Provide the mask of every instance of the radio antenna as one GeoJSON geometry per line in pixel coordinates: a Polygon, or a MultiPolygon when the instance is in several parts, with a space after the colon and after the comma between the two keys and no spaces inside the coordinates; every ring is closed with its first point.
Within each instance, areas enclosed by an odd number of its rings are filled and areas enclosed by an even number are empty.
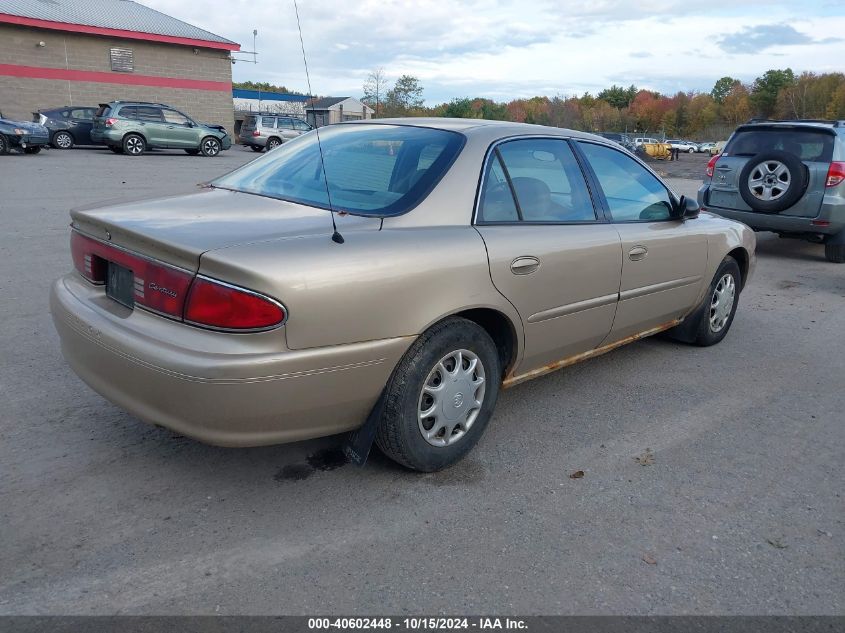
{"type": "MultiPolygon", "coordinates": [[[[332,203],[330,190],[320,138],[319,129],[316,118],[316,109],[314,117],[315,131],[317,140],[321,166],[323,174],[329,208],[331,215],[333,233],[331,237],[332,241],[339,244],[344,243],[344,239],[337,229],[335,218],[335,214],[332,203]]],[[[293,0],[295,10],[298,29],[309,94],[313,100],[314,96],[312,91],[301,27],[299,14],[297,0],[293,0]]]]}

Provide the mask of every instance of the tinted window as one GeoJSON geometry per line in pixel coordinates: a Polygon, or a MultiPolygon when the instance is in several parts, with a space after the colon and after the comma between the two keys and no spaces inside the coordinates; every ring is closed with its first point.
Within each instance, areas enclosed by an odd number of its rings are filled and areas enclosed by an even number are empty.
{"type": "Polygon", "coordinates": [[[541,139],[527,139],[501,143],[497,149],[514,192],[521,219],[527,222],[574,222],[595,220],[594,210],[578,164],[567,142],[563,140],[541,139]]]}
{"type": "Polygon", "coordinates": [[[483,185],[479,216],[479,220],[485,222],[514,222],[521,219],[513,198],[512,192],[499,159],[498,153],[494,153],[489,162],[483,185]]]}
{"type": "Polygon", "coordinates": [[[118,114],[119,116],[130,119],[138,119],[137,111],[137,107],[133,106],[126,106],[119,109],[118,114]]]}
{"type": "MultiPolygon", "coordinates": [[[[395,215],[403,213],[419,203],[442,177],[463,146],[464,137],[457,133],[427,128],[387,125],[335,125],[321,132],[320,139],[332,204],[334,209],[371,215],[395,215]]],[[[300,135],[260,158],[213,182],[214,186],[283,199],[328,209],[328,200],[316,135],[300,135]]]]}
{"type": "Polygon", "coordinates": [[[277,127],[281,129],[293,129],[293,123],[290,118],[279,118],[278,120],[277,127]]]}
{"type": "Polygon", "coordinates": [[[137,106],[137,118],[139,121],[150,122],[162,122],[163,120],[161,109],[156,107],[144,106],[137,106]]]}
{"type": "Polygon", "coordinates": [[[262,117],[261,123],[262,127],[271,128],[273,128],[275,124],[275,118],[273,117],[262,117]]]}
{"type": "Polygon", "coordinates": [[[668,191],[657,178],[635,160],[623,153],[601,145],[578,142],[595,173],[607,201],[613,220],[618,222],[666,220],[670,218],[671,200],[668,191]]]}
{"type": "Polygon", "coordinates": [[[813,162],[828,162],[832,159],[834,140],[834,135],[812,130],[776,129],[767,130],[750,130],[737,132],[724,149],[724,155],[743,156],[752,156],[761,152],[778,151],[784,151],[794,154],[804,161],[813,162]]]}
{"type": "Polygon", "coordinates": [[[190,121],[185,115],[177,111],[168,109],[163,109],[162,111],[165,121],[170,124],[183,125],[187,125],[190,121]]]}
{"type": "Polygon", "coordinates": [[[70,112],[70,117],[74,119],[86,120],[90,120],[93,115],[92,111],[86,108],[84,109],[75,109],[70,112]]]}
{"type": "Polygon", "coordinates": [[[243,126],[244,128],[248,127],[252,128],[256,125],[257,119],[257,117],[253,116],[246,116],[244,119],[243,126]]]}
{"type": "Polygon", "coordinates": [[[295,130],[300,131],[308,131],[312,128],[308,124],[301,120],[297,119],[293,119],[293,125],[295,130]]]}

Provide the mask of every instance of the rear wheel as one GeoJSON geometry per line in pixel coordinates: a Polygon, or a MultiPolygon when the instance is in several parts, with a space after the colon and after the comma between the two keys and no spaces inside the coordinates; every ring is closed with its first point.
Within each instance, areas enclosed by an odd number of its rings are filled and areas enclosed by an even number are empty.
{"type": "Polygon", "coordinates": [[[249,147],[255,152],[258,153],[262,152],[264,148],[260,146],[257,146],[253,145],[249,147]]]}
{"type": "Polygon", "coordinates": [[[133,156],[138,156],[144,153],[146,149],[146,142],[142,136],[135,134],[130,134],[124,137],[122,145],[123,153],[133,156]]]}
{"type": "Polygon", "coordinates": [[[845,244],[825,244],[825,255],[827,260],[834,263],[845,263],[845,244]]]}
{"type": "Polygon", "coordinates": [[[72,148],[74,144],[73,138],[68,132],[64,131],[59,131],[53,136],[52,143],[53,147],[57,149],[67,150],[72,148]]]}
{"type": "Polygon", "coordinates": [[[281,140],[275,137],[271,137],[273,138],[268,139],[266,147],[268,151],[270,151],[278,147],[282,144],[281,140]]]}
{"type": "Polygon", "coordinates": [[[202,140],[200,147],[200,150],[205,157],[215,157],[221,152],[221,144],[218,138],[212,137],[207,137],[202,140]]]}
{"type": "Polygon", "coordinates": [[[496,403],[501,381],[501,368],[497,348],[487,332],[476,324],[463,318],[451,317],[435,325],[417,339],[405,354],[388,382],[385,393],[384,409],[376,437],[377,446],[390,458],[411,469],[427,472],[436,471],[456,463],[470,451],[486,428],[496,403]]]}

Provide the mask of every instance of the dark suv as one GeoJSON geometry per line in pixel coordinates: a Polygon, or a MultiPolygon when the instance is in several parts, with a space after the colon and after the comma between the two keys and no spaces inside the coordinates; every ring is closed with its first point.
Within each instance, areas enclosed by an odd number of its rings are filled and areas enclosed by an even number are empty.
{"type": "Polygon", "coordinates": [[[192,155],[217,156],[221,150],[228,150],[231,146],[231,139],[223,126],[199,123],[184,113],[164,104],[121,101],[114,101],[107,104],[101,104],[94,116],[90,138],[95,143],[108,145],[113,152],[137,156],[152,148],[182,149],[192,155]]]}
{"type": "Polygon", "coordinates": [[[845,121],[814,121],[804,120],[784,121],[754,120],[737,128],[720,154],[708,162],[704,183],[698,191],[698,201],[701,207],[716,214],[743,222],[755,230],[776,232],[783,237],[794,237],[824,244],[827,260],[837,263],[845,263],[845,121]]]}

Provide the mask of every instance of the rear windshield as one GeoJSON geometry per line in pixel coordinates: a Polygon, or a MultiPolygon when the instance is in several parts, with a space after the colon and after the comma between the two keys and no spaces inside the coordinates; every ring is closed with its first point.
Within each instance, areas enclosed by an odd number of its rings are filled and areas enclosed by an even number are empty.
{"type": "Polygon", "coordinates": [[[254,127],[256,122],[256,117],[254,116],[246,116],[243,123],[243,127],[254,127]]]}
{"type": "Polygon", "coordinates": [[[109,105],[105,104],[101,104],[97,110],[95,116],[100,117],[104,117],[109,115],[111,109],[109,105]]]}
{"type": "Polygon", "coordinates": [[[766,152],[774,150],[784,151],[797,155],[802,161],[815,162],[828,162],[832,159],[834,140],[834,136],[825,132],[812,130],[782,129],[768,129],[766,130],[744,130],[738,131],[724,148],[724,155],[741,156],[753,156],[761,152],[766,152]]]}
{"type": "MultiPolygon", "coordinates": [[[[432,189],[449,168],[463,146],[465,139],[461,134],[436,129],[390,125],[340,124],[322,128],[319,132],[332,206],[336,210],[365,215],[386,216],[401,214],[416,206],[432,189]]],[[[213,182],[213,186],[286,200],[329,209],[326,181],[323,176],[316,133],[311,132],[298,137],[256,160],[213,182]]]]}

